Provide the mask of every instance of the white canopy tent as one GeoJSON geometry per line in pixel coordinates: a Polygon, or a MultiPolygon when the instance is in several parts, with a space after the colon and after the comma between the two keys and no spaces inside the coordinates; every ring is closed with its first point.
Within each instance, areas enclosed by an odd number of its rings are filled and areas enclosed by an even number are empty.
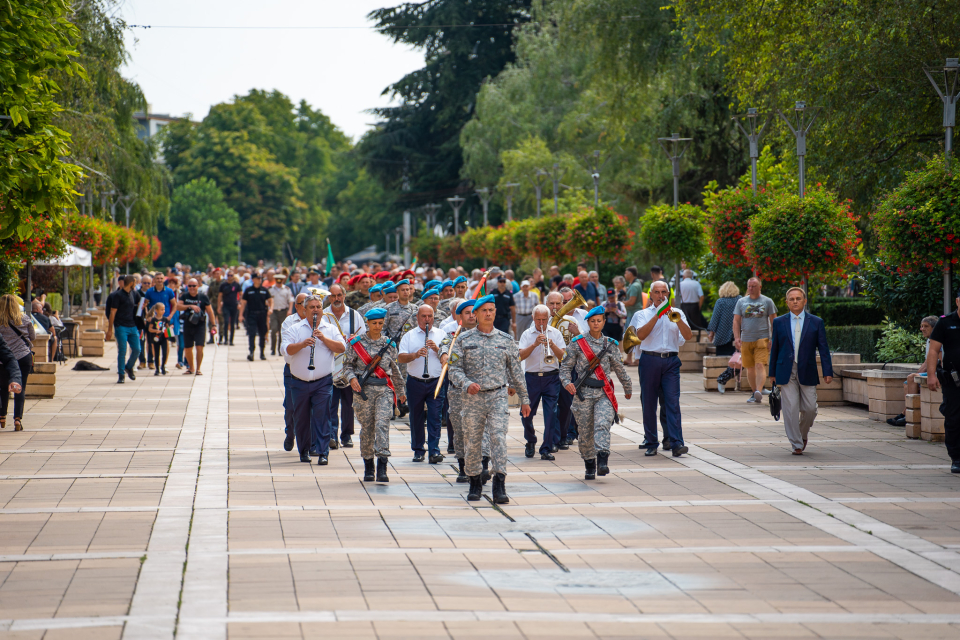
{"type": "Polygon", "coordinates": [[[51,261],[41,261],[34,263],[34,265],[43,266],[49,266],[72,267],[76,266],[83,267],[93,267],[92,256],[92,252],[72,245],[67,245],[66,253],[61,257],[51,261]]]}

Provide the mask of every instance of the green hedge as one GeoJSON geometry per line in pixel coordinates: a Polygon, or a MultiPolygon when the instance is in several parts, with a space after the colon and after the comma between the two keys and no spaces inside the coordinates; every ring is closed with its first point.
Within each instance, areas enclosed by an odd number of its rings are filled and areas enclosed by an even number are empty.
{"type": "Polygon", "coordinates": [[[882,335],[883,325],[857,326],[831,326],[828,322],[825,328],[828,345],[831,351],[849,353],[859,353],[863,362],[877,362],[877,343],[882,335]]]}
{"type": "Polygon", "coordinates": [[[876,325],[884,320],[885,314],[874,304],[862,298],[822,298],[810,303],[809,308],[812,313],[822,319],[826,326],[861,326],[876,325]],[[850,302],[838,303],[833,300],[846,300],[850,302]]]}

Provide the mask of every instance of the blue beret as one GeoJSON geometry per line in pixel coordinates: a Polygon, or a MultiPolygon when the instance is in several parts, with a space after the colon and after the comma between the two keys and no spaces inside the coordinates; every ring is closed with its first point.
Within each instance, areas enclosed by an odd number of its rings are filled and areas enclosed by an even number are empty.
{"type": "Polygon", "coordinates": [[[454,280],[453,281],[453,286],[456,286],[461,283],[465,283],[468,282],[467,278],[464,276],[459,276],[454,280]]]}
{"type": "Polygon", "coordinates": [[[379,284],[371,287],[367,290],[371,293],[374,293],[381,292],[382,287],[383,286],[379,284]]]}
{"type": "Polygon", "coordinates": [[[396,293],[396,286],[392,283],[384,283],[381,290],[382,294],[396,293]]]}
{"type": "Polygon", "coordinates": [[[454,286],[453,281],[448,279],[449,280],[445,280],[439,288],[440,291],[449,287],[451,288],[454,286]]]}
{"type": "Polygon", "coordinates": [[[373,320],[384,319],[387,313],[385,308],[380,307],[378,308],[374,308],[367,311],[364,316],[368,320],[373,320]]]}
{"type": "Polygon", "coordinates": [[[475,310],[478,309],[483,305],[489,303],[494,304],[495,300],[493,295],[487,295],[477,299],[475,302],[475,310]]]}
{"type": "Polygon", "coordinates": [[[471,299],[460,303],[456,309],[456,313],[459,314],[463,313],[464,310],[468,308],[472,308],[475,304],[476,301],[471,299]]]}
{"type": "Polygon", "coordinates": [[[402,285],[408,285],[410,284],[409,279],[402,279],[398,281],[397,281],[394,286],[398,287],[402,285]]]}
{"type": "Polygon", "coordinates": [[[440,284],[440,280],[434,279],[429,281],[424,284],[424,290],[427,290],[431,288],[435,285],[439,285],[440,284]]]}
{"type": "Polygon", "coordinates": [[[421,296],[421,300],[424,300],[429,297],[435,295],[439,296],[439,292],[437,288],[433,287],[424,291],[421,296]]]}
{"type": "Polygon", "coordinates": [[[586,313],[585,320],[595,316],[602,315],[604,312],[604,308],[600,306],[596,306],[586,313]]]}

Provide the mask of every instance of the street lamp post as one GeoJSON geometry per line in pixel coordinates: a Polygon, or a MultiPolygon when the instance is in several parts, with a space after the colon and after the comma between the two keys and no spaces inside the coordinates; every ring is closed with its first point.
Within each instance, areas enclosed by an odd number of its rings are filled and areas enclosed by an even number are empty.
{"type": "Polygon", "coordinates": [[[520,186],[520,183],[507,183],[503,186],[506,190],[507,208],[507,221],[510,222],[513,220],[512,213],[513,191],[515,188],[520,186]]]}
{"type": "Polygon", "coordinates": [[[805,101],[796,101],[794,110],[796,114],[796,126],[779,108],[777,112],[786,124],[795,137],[798,160],[799,174],[799,195],[801,199],[805,196],[805,162],[807,135],[815,120],[818,114],[817,111],[811,110],[813,114],[808,116],[805,101]]]}
{"type": "Polygon", "coordinates": [[[541,169],[538,169],[533,178],[528,178],[535,189],[536,197],[536,217],[541,218],[541,209],[542,189],[545,179],[549,175],[541,169]]]}
{"type": "MultiPolygon", "coordinates": [[[[678,209],[679,193],[680,161],[693,138],[681,138],[678,133],[672,133],[670,138],[658,138],[658,142],[663,150],[671,161],[672,165],[673,179],[673,209],[678,209]]],[[[680,265],[676,263],[676,286],[675,291],[679,292],[680,276],[680,265]]]]}
{"type": "Polygon", "coordinates": [[[595,209],[597,209],[599,205],[599,192],[600,172],[610,159],[609,157],[601,163],[600,158],[601,152],[598,150],[594,150],[592,157],[588,157],[588,161],[590,165],[591,175],[594,185],[594,193],[595,209]]]}
{"type": "Polygon", "coordinates": [[[481,202],[483,214],[483,225],[488,227],[488,210],[489,204],[493,196],[493,190],[487,187],[483,187],[483,188],[475,190],[481,202]]]}
{"type": "Polygon", "coordinates": [[[952,131],[955,126],[956,118],[956,107],[960,94],[958,90],[958,79],[960,79],[960,58],[947,58],[944,67],[924,67],[924,72],[940,97],[944,105],[943,127],[945,128],[945,142],[944,146],[946,170],[949,175],[950,169],[950,156],[952,148],[952,131]],[[939,81],[935,81],[931,73],[943,73],[944,86],[942,91],[939,81]]]}
{"type": "Polygon", "coordinates": [[[402,227],[399,226],[394,229],[395,244],[396,250],[396,254],[398,258],[403,259],[401,244],[402,227]]]}
{"type": "Polygon", "coordinates": [[[749,153],[751,161],[751,180],[753,192],[756,195],[757,185],[757,162],[759,155],[759,140],[762,136],[767,124],[767,121],[757,127],[758,113],[756,108],[749,108],[746,114],[741,116],[734,116],[733,119],[736,125],[747,138],[749,142],[749,153]],[[741,117],[746,119],[746,128],[740,121],[741,117]]]}
{"type": "Polygon", "coordinates": [[[561,172],[558,163],[554,163],[552,175],[550,177],[553,183],[554,214],[558,215],[558,199],[560,182],[563,172],[561,172]]]}
{"type": "Polygon", "coordinates": [[[442,207],[442,205],[435,203],[430,203],[423,206],[428,232],[432,234],[434,233],[434,228],[436,224],[436,217],[438,212],[442,207]]]}
{"type": "Polygon", "coordinates": [[[450,203],[454,211],[454,234],[459,236],[459,211],[465,201],[465,199],[459,196],[455,196],[447,199],[450,203]]]}

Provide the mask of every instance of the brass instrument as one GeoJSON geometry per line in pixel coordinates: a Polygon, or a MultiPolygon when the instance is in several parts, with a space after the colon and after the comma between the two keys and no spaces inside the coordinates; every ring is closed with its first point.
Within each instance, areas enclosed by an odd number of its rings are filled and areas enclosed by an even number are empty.
{"type": "MultiPolygon", "coordinates": [[[[556,357],[553,355],[552,350],[547,344],[542,344],[543,353],[542,360],[543,364],[548,365],[553,365],[556,361],[556,357]]],[[[546,331],[542,332],[541,331],[539,335],[546,336],[546,331]]],[[[548,340],[549,343],[549,337],[548,340]]]]}
{"type": "MultiPolygon", "coordinates": [[[[348,387],[349,383],[343,364],[346,352],[334,355],[333,377],[332,382],[338,388],[342,389],[348,387]]],[[[332,312],[327,311],[323,313],[323,317],[329,317],[333,325],[337,328],[345,343],[348,342],[348,337],[344,334],[337,318],[332,312]]]]}
{"type": "Polygon", "coordinates": [[[676,323],[681,320],[681,314],[680,310],[671,307],[671,309],[667,315],[670,322],[676,323]]]}
{"type": "Polygon", "coordinates": [[[635,347],[640,346],[641,341],[637,335],[635,328],[631,326],[627,328],[622,340],[623,351],[628,353],[635,347]]]}
{"type": "Polygon", "coordinates": [[[579,329],[579,325],[576,318],[567,314],[571,311],[581,306],[585,306],[586,302],[578,291],[574,290],[574,294],[570,301],[564,304],[558,312],[550,319],[550,326],[559,329],[565,341],[569,343],[571,339],[580,333],[579,329]],[[577,332],[573,333],[569,330],[570,323],[577,328],[577,332]]]}

